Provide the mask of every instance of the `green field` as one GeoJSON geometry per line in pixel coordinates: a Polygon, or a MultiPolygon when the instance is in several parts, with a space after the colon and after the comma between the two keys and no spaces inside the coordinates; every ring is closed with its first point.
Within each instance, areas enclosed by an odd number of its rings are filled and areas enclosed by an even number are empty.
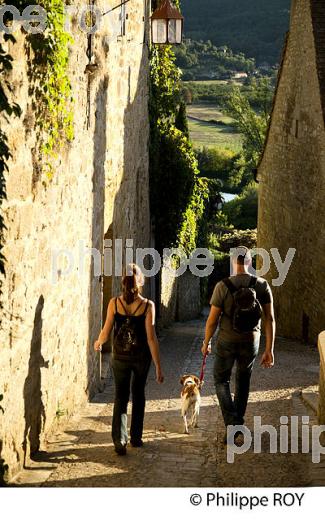
{"type": "Polygon", "coordinates": [[[187,111],[189,118],[189,127],[191,140],[196,148],[204,147],[217,147],[228,148],[235,151],[239,151],[242,144],[242,136],[236,132],[236,130],[232,125],[233,120],[229,117],[223,114],[219,109],[214,106],[202,103],[202,104],[191,105],[187,107],[187,111]],[[212,120],[223,121],[228,126],[219,126],[214,123],[210,122],[212,120]]]}
{"type": "Polygon", "coordinates": [[[186,87],[187,84],[193,84],[193,83],[204,86],[215,85],[225,85],[236,86],[234,85],[241,86],[243,82],[236,80],[232,79],[228,80],[223,80],[215,79],[213,80],[189,80],[183,81],[183,83],[186,87]]]}

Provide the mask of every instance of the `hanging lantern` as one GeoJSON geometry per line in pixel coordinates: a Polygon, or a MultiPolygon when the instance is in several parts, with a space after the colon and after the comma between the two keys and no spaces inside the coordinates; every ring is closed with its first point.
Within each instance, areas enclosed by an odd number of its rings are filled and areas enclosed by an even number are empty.
{"type": "Polygon", "coordinates": [[[162,5],[155,10],[151,18],[152,32],[152,43],[157,44],[181,44],[182,42],[184,18],[176,7],[171,4],[170,0],[163,0],[162,5]]]}

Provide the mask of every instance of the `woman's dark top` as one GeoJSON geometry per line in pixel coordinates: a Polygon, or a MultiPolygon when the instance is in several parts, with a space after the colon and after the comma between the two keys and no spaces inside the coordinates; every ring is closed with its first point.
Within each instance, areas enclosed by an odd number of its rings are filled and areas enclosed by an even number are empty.
{"type": "Polygon", "coordinates": [[[150,302],[147,300],[144,312],[140,315],[135,315],[143,303],[143,300],[132,314],[128,313],[120,298],[116,298],[115,301],[114,339],[113,344],[113,358],[117,360],[129,362],[139,361],[143,361],[151,358],[150,348],[148,344],[145,323],[147,311],[150,302]],[[117,302],[119,301],[125,312],[125,314],[119,313],[117,309],[117,302]]]}

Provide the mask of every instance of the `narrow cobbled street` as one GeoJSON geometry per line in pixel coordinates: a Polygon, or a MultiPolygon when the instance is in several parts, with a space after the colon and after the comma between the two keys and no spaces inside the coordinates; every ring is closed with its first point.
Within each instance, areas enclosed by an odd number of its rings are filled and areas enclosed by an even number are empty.
{"type": "MultiPolygon", "coordinates": [[[[105,390],[83,409],[82,414],[73,418],[63,432],[51,438],[39,462],[35,462],[31,470],[20,473],[12,485],[39,485],[54,487],[201,487],[294,486],[310,486],[310,454],[269,454],[269,435],[262,439],[262,453],[256,455],[251,448],[246,454],[236,456],[234,465],[226,462],[226,449],[222,443],[224,429],[213,385],[213,358],[209,357],[202,395],[202,403],[199,428],[191,431],[189,436],[183,434],[183,425],[180,413],[180,376],[185,373],[199,373],[201,364],[200,345],[203,336],[204,318],[187,323],[178,323],[166,331],[161,341],[161,349],[166,380],[163,386],[156,384],[152,370],[147,389],[147,411],[145,421],[144,447],[140,449],[129,448],[127,457],[118,457],[114,452],[110,436],[113,402],[113,391],[112,380],[108,381],[105,390]]],[[[281,416],[306,415],[306,409],[299,398],[292,396],[297,390],[314,391],[318,382],[318,355],[316,349],[283,339],[278,339],[276,345],[276,367],[272,370],[264,370],[256,365],[252,383],[252,390],[247,416],[247,426],[252,428],[254,416],[261,416],[262,424],[270,424],[278,428],[281,416]]]]}

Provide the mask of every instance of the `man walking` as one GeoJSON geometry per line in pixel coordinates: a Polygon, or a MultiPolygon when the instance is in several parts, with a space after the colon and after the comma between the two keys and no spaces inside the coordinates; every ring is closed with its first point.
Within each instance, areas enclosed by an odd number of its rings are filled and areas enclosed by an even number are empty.
{"type": "MultiPolygon", "coordinates": [[[[249,395],[251,374],[260,345],[261,323],[262,314],[264,313],[265,323],[266,346],[261,362],[266,369],[274,366],[274,349],[275,325],[272,293],[269,284],[262,278],[257,278],[249,274],[249,269],[252,264],[250,250],[242,246],[233,251],[231,257],[233,276],[217,284],[215,288],[210,302],[211,306],[210,313],[206,325],[205,337],[201,351],[204,355],[210,351],[209,344],[219,324],[216,348],[214,371],[216,391],[226,427],[230,426],[243,425],[249,395]],[[235,394],[233,400],[230,390],[230,381],[233,368],[236,363],[236,373],[235,394]]],[[[225,444],[227,441],[227,434],[225,434],[225,444]]],[[[240,436],[239,431],[234,438],[240,436]]]]}

